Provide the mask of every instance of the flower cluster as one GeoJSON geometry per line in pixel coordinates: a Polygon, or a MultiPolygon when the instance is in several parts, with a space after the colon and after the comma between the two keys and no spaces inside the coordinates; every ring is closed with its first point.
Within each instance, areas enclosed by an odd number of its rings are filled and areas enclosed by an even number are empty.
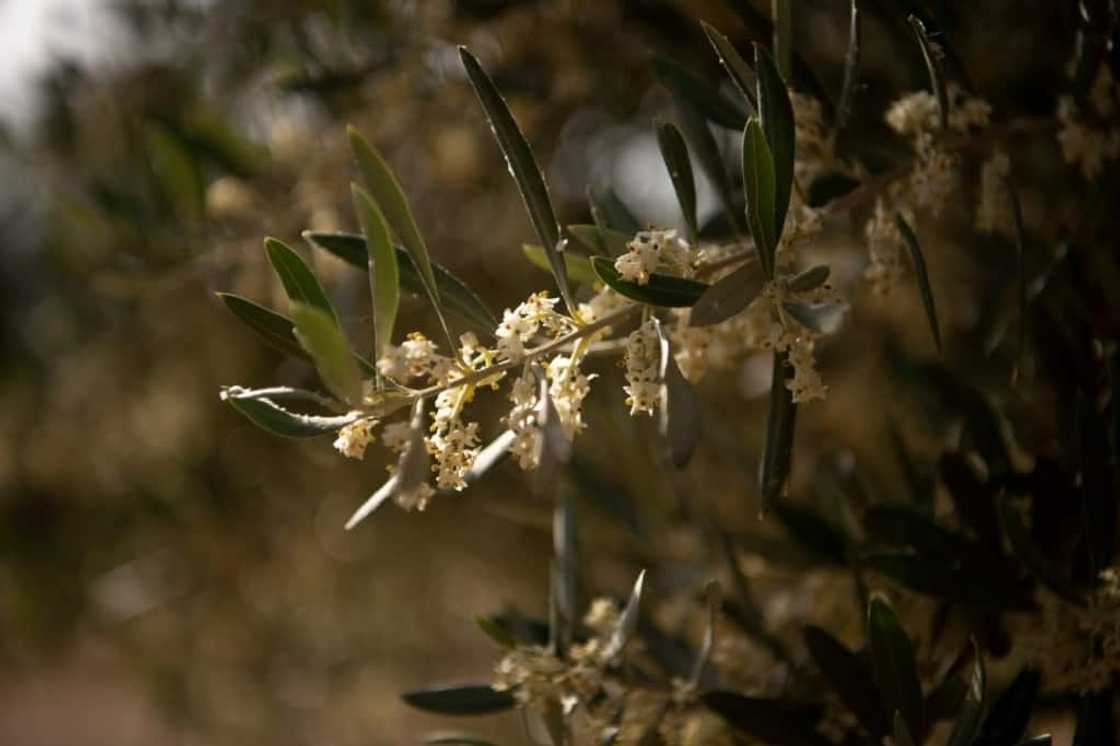
{"type": "Polygon", "coordinates": [[[627,397],[625,403],[630,406],[630,415],[641,413],[652,414],[659,402],[661,385],[660,376],[661,345],[660,336],[653,321],[647,321],[628,336],[624,356],[627,383],[624,387],[627,397]]]}
{"type": "Polygon", "coordinates": [[[1087,181],[1094,182],[1102,170],[1104,162],[1115,159],[1120,153],[1120,128],[1108,122],[1120,106],[1120,96],[1108,65],[1102,63],[1095,77],[1086,109],[1082,109],[1072,96],[1064,96],[1059,99],[1057,114],[1061,126],[1057,136],[1064,160],[1071,165],[1077,165],[1087,181]]]}
{"type": "Polygon", "coordinates": [[[1007,180],[1010,175],[1010,160],[1006,152],[997,148],[981,167],[979,193],[979,198],[975,218],[975,228],[982,233],[1008,235],[1013,230],[1011,202],[1007,189],[1007,180]]]}
{"type": "Polygon", "coordinates": [[[659,271],[687,276],[692,274],[692,253],[690,245],[678,236],[676,230],[652,230],[638,232],[633,240],[627,244],[628,252],[615,260],[615,268],[623,279],[642,285],[648,284],[651,273],[659,271]]]}

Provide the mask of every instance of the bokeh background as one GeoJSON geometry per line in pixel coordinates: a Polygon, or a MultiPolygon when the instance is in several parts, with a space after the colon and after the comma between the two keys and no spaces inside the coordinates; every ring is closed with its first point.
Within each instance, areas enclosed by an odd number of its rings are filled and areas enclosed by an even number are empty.
{"type": "MultiPolygon", "coordinates": [[[[406,744],[446,722],[406,709],[397,692],[435,682],[486,679],[498,654],[471,617],[513,606],[538,617],[546,612],[551,507],[530,497],[523,477],[509,465],[461,496],[439,499],[421,516],[387,508],[351,534],[341,530],[346,517],[383,478],[383,461],[344,461],[325,440],[283,442],[253,428],[218,400],[219,385],[309,384],[314,372],[265,349],[229,315],[213,292],[230,289],[272,306],[283,300],[260,249],[264,234],[298,244],[301,229],[352,229],[345,123],[353,123],[386,154],[402,180],[435,258],[466,279],[496,311],[550,281],[521,258],[520,244],[533,236],[521,203],[458,63],[454,45],[465,43],[486,63],[543,163],[564,223],[589,222],[585,190],[609,185],[645,222],[673,226],[680,219],[650,122],[674,114],[648,63],[654,54],[669,56],[715,85],[722,77],[696,20],[704,17],[740,42],[748,38],[732,3],[691,1],[545,0],[8,0],[0,4],[6,63],[0,82],[0,662],[0,744],[406,744]]],[[[623,594],[646,551],[682,557],[700,578],[706,562],[681,518],[702,509],[735,528],[771,535],[753,516],[752,482],[764,416],[767,361],[760,358],[710,378],[702,388],[709,414],[698,458],[683,476],[665,470],[649,421],[628,419],[613,361],[596,362],[603,377],[587,407],[591,426],[581,443],[586,584],[594,592],[623,594]]],[[[880,456],[893,404],[883,405],[881,369],[886,348],[931,355],[916,294],[873,300],[856,282],[865,262],[858,219],[832,222],[813,254],[829,261],[859,323],[819,350],[834,395],[799,416],[799,452],[862,460],[888,492],[898,464],[880,456]]],[[[1052,113],[1055,86],[1073,47],[1073,11],[1049,2],[933,3],[954,25],[954,41],[980,90],[1000,109],[1052,113]]],[[[886,0],[866,3],[864,80],[849,136],[870,168],[880,168],[893,154],[881,117],[887,101],[925,84],[919,53],[886,0]]],[[[971,360],[971,335],[1008,294],[1009,253],[950,237],[926,248],[950,338],[949,359],[971,360]]],[[[1024,145],[1031,183],[1022,189],[1029,222],[1045,244],[1077,215],[1078,198],[1031,185],[1074,182],[1051,140],[1024,145]]],[[[846,2],[797,2],[797,45],[833,96],[840,88],[847,31],[846,2]]],[[[786,619],[859,617],[851,591],[796,593],[756,560],[753,572],[786,619]]],[[[326,255],[306,253],[332,291],[354,340],[369,338],[367,287],[361,277],[326,255]]],[[[472,730],[517,743],[513,717],[471,723],[472,730]]],[[[406,306],[400,327],[431,329],[421,301],[406,306]]],[[[711,217],[717,209],[708,183],[701,184],[701,212],[711,217]]]]}

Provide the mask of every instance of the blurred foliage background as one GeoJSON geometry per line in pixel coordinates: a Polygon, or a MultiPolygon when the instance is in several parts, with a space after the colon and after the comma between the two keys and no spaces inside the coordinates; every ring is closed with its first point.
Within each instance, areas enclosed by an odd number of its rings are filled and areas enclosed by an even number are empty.
{"type": "MultiPolygon", "coordinates": [[[[384,463],[341,460],[325,440],[283,442],[254,429],[217,399],[220,384],[309,383],[314,371],[264,349],[229,316],[212,292],[229,289],[270,305],[282,299],[259,245],[266,233],[296,244],[303,228],[352,230],[345,123],[353,123],[388,156],[406,188],[435,258],[466,279],[495,310],[515,303],[551,280],[521,259],[520,244],[531,236],[518,196],[456,59],[455,45],[466,42],[487,65],[545,166],[564,223],[587,222],[586,189],[610,187],[646,222],[679,223],[671,186],[658,157],[651,119],[674,116],[668,96],[650,74],[653,55],[669,56],[714,85],[723,78],[697,22],[703,17],[740,42],[749,37],[733,2],[649,0],[392,0],[114,0],[103,5],[113,29],[111,62],[95,65],[61,58],[36,82],[42,104],[26,126],[10,126],[3,146],[0,218],[5,258],[0,267],[0,740],[7,744],[402,744],[445,722],[406,709],[397,692],[436,681],[486,678],[497,654],[470,619],[512,606],[541,617],[546,611],[551,507],[529,498],[524,479],[509,466],[460,497],[441,498],[422,516],[387,509],[349,535],[341,529],[348,514],[382,480],[384,463]]],[[[674,633],[696,637],[700,603],[672,591],[710,571],[692,518],[714,519],[763,548],[783,544],[783,532],[756,519],[752,486],[764,418],[767,360],[753,360],[705,380],[705,442],[686,473],[664,466],[649,422],[626,417],[613,361],[604,361],[578,449],[586,583],[594,592],[623,595],[642,560],[654,551],[679,568],[655,613],[674,633]]],[[[795,485],[806,485],[826,466],[849,479],[852,462],[863,465],[861,489],[890,496],[904,483],[887,422],[897,420],[920,461],[934,458],[942,428],[935,403],[907,400],[890,378],[891,364],[933,357],[916,293],[874,299],[860,286],[862,221],[832,222],[813,254],[828,260],[854,308],[846,330],[819,349],[831,395],[800,413],[795,485]]],[[[1004,1],[975,4],[941,1],[917,4],[940,13],[977,89],[1001,112],[1048,117],[1072,52],[1077,21],[1072,4],[1004,1]]],[[[1013,306],[1008,245],[969,233],[971,193],[965,191],[924,245],[947,332],[946,366],[972,382],[1006,392],[1007,346],[976,355],[1013,306]]],[[[881,113],[900,94],[926,85],[921,58],[893,0],[865,4],[863,83],[841,147],[879,171],[897,154],[881,113]]],[[[1014,143],[1034,267],[1042,267],[1083,215],[1088,190],[1062,161],[1053,137],[1014,143]]],[[[749,547],[741,556],[781,636],[814,619],[852,640],[862,612],[849,582],[773,566],[749,547]]],[[[796,3],[796,46],[834,99],[840,89],[847,36],[847,3],[809,0],[796,3]]],[[[1079,292],[1098,330],[1114,338],[1119,318],[1115,253],[1087,257],[1079,292]]],[[[369,338],[367,289],[362,278],[325,254],[308,255],[328,283],[355,340],[369,338]]],[[[1019,440],[1037,453],[1061,428],[1061,388],[1041,385],[1006,399],[1011,412],[1031,410],[1019,440]]],[[[498,718],[471,728],[515,743],[515,721],[498,718]]],[[[399,327],[432,329],[417,300],[399,327]]],[[[701,212],[715,213],[712,188],[701,185],[701,212]]],[[[1106,236],[1110,220],[1096,217],[1087,231],[1106,236]]],[[[1029,358],[1030,371],[1045,370],[1045,354],[1029,358]]],[[[1092,199],[1115,204],[1106,185],[1092,199]]]]}

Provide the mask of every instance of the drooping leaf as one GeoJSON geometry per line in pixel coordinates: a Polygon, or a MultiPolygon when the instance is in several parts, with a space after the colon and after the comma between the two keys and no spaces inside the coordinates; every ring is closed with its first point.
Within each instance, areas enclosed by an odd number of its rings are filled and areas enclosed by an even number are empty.
{"type": "Polygon", "coordinates": [[[778,241],[776,230],[774,161],[759,121],[752,117],[748,122],[744,131],[742,146],[742,172],[747,205],[747,216],[761,265],[768,279],[773,279],[775,255],[778,241]]]}
{"type": "Polygon", "coordinates": [[[759,512],[764,514],[777,503],[789,476],[792,464],[792,454],[796,415],[796,406],[786,382],[792,375],[792,366],[786,364],[785,354],[774,352],[765,444],[761,463],[759,488],[762,500],[759,512]]]}
{"type": "Polygon", "coordinates": [[[792,191],[795,148],[795,131],[792,107],[787,88],[770,55],[763,47],[755,44],[755,68],[758,75],[758,102],[759,118],[766,143],[772,156],[774,192],[773,198],[774,210],[773,232],[775,244],[782,235],[792,191]]]}
{"type": "Polygon", "coordinates": [[[747,308],[765,286],[766,278],[758,262],[750,262],[740,267],[730,274],[714,283],[706,290],[692,307],[689,316],[689,325],[700,327],[716,324],[732,317],[747,308]]]}
{"type": "Polygon", "coordinates": [[[727,72],[738,90],[745,96],[751,107],[757,109],[756,88],[756,76],[734,46],[726,36],[705,21],[701,20],[701,25],[721,64],[727,72]]]}
{"type": "Polygon", "coordinates": [[[661,381],[659,430],[662,438],[667,442],[670,461],[676,468],[684,468],[690,460],[700,436],[700,402],[695,392],[681,372],[672,353],[668,337],[660,323],[654,319],[660,342],[660,355],[659,376],[661,381]]]}
{"type": "Polygon", "coordinates": [[[945,78],[939,50],[934,49],[925,25],[916,15],[910,15],[907,19],[913,30],[927,68],[931,86],[937,101],[940,125],[943,130],[948,128],[949,102],[947,94],[945,78]]]}
{"type": "Polygon", "coordinates": [[[292,305],[299,303],[318,309],[337,324],[337,316],[329,299],[318,280],[304,261],[296,252],[279,240],[269,237],[264,242],[265,251],[270,263],[280,280],[292,305]]]}
{"type": "Polygon", "coordinates": [[[844,308],[840,303],[825,303],[813,304],[796,301],[787,301],[782,304],[782,309],[801,325],[818,333],[830,333],[838,327],[843,316],[844,308]]]}
{"type": "Polygon", "coordinates": [[[324,416],[308,415],[292,412],[274,403],[271,399],[243,394],[236,386],[222,389],[220,397],[254,424],[275,435],[291,438],[306,438],[333,433],[354,421],[355,417],[350,415],[338,416],[324,416]]]}
{"type": "Polygon", "coordinates": [[[709,286],[704,283],[693,280],[658,274],[651,274],[648,283],[643,285],[623,279],[615,268],[612,260],[606,257],[596,256],[591,258],[591,266],[600,280],[615,291],[624,296],[640,302],[663,307],[688,307],[694,305],[709,286]]]}
{"type": "Polygon", "coordinates": [[[580,243],[596,254],[604,254],[614,257],[626,253],[628,243],[632,240],[634,233],[629,234],[607,227],[583,224],[571,224],[566,227],[568,233],[580,243]]]}
{"type": "Polygon", "coordinates": [[[401,699],[412,707],[422,710],[450,716],[465,716],[490,714],[510,710],[516,705],[512,692],[495,690],[489,684],[475,683],[412,691],[401,694],[401,699]]]}
{"type": "Polygon", "coordinates": [[[969,677],[967,691],[947,746],[972,746],[980,732],[984,714],[986,691],[986,675],[982,653],[977,643],[973,639],[973,667],[969,677]]]}
{"type": "Polygon", "coordinates": [[[508,167],[518,186],[531,219],[547,255],[562,298],[569,309],[574,311],[576,307],[568,284],[566,272],[562,259],[560,229],[544,178],[532,152],[495,85],[478,61],[465,47],[460,47],[459,52],[462,63],[507,162],[508,167]]]}
{"type": "Polygon", "coordinates": [[[985,721],[979,737],[975,742],[977,746],[1000,746],[1004,744],[1017,744],[1022,738],[1028,724],[1041,683],[1041,677],[1038,671],[1027,668],[1022,670],[1003,693],[996,699],[985,721]]]}
{"type": "Polygon", "coordinates": [[[912,642],[899,622],[892,608],[881,596],[876,595],[871,598],[868,609],[868,624],[873,676],[879,689],[884,707],[887,712],[899,712],[912,733],[922,733],[924,702],[912,642]]]}
{"type": "Polygon", "coordinates": [[[726,128],[738,131],[743,127],[747,116],[745,109],[739,102],[727,99],[714,88],[673,61],[663,57],[654,57],[653,62],[654,77],[679,100],[687,100],[705,119],[726,128]]]}
{"type": "MultiPolygon", "coordinates": [[[[590,258],[584,255],[571,252],[564,252],[563,259],[569,280],[576,283],[590,285],[599,280],[593,269],[590,262],[590,258]]],[[[535,266],[546,271],[552,271],[547,254],[539,244],[522,244],[522,250],[527,259],[535,266]]]]}
{"type": "Polygon", "coordinates": [[[298,302],[292,302],[292,311],[296,337],[312,359],[324,384],[336,397],[350,405],[360,405],[362,396],[362,383],[361,374],[348,343],[335,320],[317,307],[298,302]]]}
{"type": "Polygon", "coordinates": [[[354,128],[354,127],[349,126],[347,130],[350,145],[360,173],[370,194],[386,220],[400,240],[418,272],[424,288],[441,320],[440,296],[427,248],[414,218],[403,190],[394,172],[378,151],[354,128]]]}
{"type": "Polygon", "coordinates": [[[386,345],[391,344],[400,298],[400,284],[396,253],[391,243],[385,219],[377,205],[368,194],[356,184],[352,184],[353,199],[362,226],[368,253],[368,271],[373,311],[374,331],[373,360],[380,360],[386,345]]]}
{"type": "Polygon", "coordinates": [[[551,593],[551,607],[555,613],[557,623],[551,625],[553,641],[560,655],[565,655],[573,640],[581,604],[579,598],[579,526],[571,493],[564,491],[557,500],[553,521],[553,553],[551,593]]]}
{"type": "Polygon", "coordinates": [[[766,744],[775,744],[779,746],[830,746],[831,742],[814,729],[815,718],[809,715],[804,708],[781,701],[748,696],[725,690],[714,690],[701,694],[701,701],[711,710],[719,715],[735,729],[766,744]]]}
{"type": "Polygon", "coordinates": [[[1027,285],[1025,265],[1025,257],[1026,235],[1020,199],[1013,181],[1008,176],[1004,184],[1010,202],[1013,220],[1016,251],[1016,288],[1018,319],[1018,330],[1012,376],[1012,382],[1017,381],[1025,348],[1028,329],[1027,300],[1027,285]]]}
{"type": "Polygon", "coordinates": [[[895,220],[902,237],[910,252],[920,290],[924,308],[938,352],[940,352],[942,346],[940,330],[932,291],[925,262],[916,235],[900,214],[896,213],[895,220]]]}
{"type": "Polygon", "coordinates": [[[796,292],[803,292],[815,289],[821,286],[828,280],[830,273],[830,267],[827,265],[817,265],[799,273],[789,280],[786,287],[791,291],[796,292]]]}
{"type": "Polygon", "coordinates": [[[707,622],[700,652],[698,654],[689,682],[692,687],[698,687],[700,683],[715,643],[716,627],[720,605],[720,587],[718,581],[711,580],[706,584],[704,593],[707,612],[707,622]]]}
{"type": "Polygon", "coordinates": [[[697,219],[696,188],[687,146],[681,133],[671,122],[657,122],[655,126],[659,148],[675,192],[690,235],[694,240],[699,234],[697,219]]]}
{"type": "MultiPolygon", "coordinates": [[[[431,265],[442,303],[451,311],[485,331],[492,333],[498,322],[476,293],[461,280],[440,264],[432,261],[431,265]]],[[[368,254],[364,237],[359,234],[336,232],[305,231],[302,236],[312,245],[325,250],[353,266],[367,272],[368,254]]],[[[401,288],[415,294],[426,295],[423,280],[407,251],[399,246],[394,246],[401,288]]]]}
{"type": "Polygon", "coordinates": [[[809,626],[804,631],[804,637],[810,654],[818,668],[843,703],[857,718],[865,730],[878,742],[889,732],[888,720],[882,706],[873,676],[862,658],[851,651],[821,627],[809,626]]]}
{"type": "Polygon", "coordinates": [[[850,115],[853,100],[858,87],[861,49],[861,15],[856,0],[850,0],[850,15],[848,45],[845,57],[845,64],[842,88],[833,129],[833,140],[842,129],[850,115]]]}
{"type": "Polygon", "coordinates": [[[232,312],[268,345],[285,354],[304,359],[309,358],[293,335],[294,324],[286,317],[238,295],[219,292],[218,296],[232,312]]]}
{"type": "Polygon", "coordinates": [[[641,600],[644,586],[645,570],[643,569],[639,574],[635,582],[629,599],[621,614],[614,630],[603,652],[604,659],[609,660],[620,654],[637,629],[641,613],[641,600]]]}

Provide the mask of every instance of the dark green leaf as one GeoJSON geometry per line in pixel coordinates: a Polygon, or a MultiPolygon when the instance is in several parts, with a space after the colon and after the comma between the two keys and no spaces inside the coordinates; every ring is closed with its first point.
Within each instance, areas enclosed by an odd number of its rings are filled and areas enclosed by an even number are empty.
{"type": "Polygon", "coordinates": [[[804,630],[804,637],[810,654],[823,675],[843,703],[857,718],[865,730],[879,743],[889,730],[887,718],[883,710],[873,676],[860,656],[852,652],[822,628],[810,626],[804,630]]]}
{"type": "Polygon", "coordinates": [[[793,444],[795,430],[796,406],[786,382],[792,375],[792,366],[787,365],[785,353],[775,352],[773,356],[772,376],[765,445],[762,457],[760,474],[761,514],[765,513],[776,504],[783,490],[791,469],[793,444]]]}
{"type": "Polygon", "coordinates": [[[269,261],[280,280],[290,301],[294,304],[301,303],[319,309],[337,323],[337,317],[330,301],[318,280],[304,261],[295,251],[277,239],[269,237],[265,239],[264,244],[269,261]]]}
{"type": "Polygon", "coordinates": [[[924,24],[916,15],[910,15],[907,19],[913,30],[926,65],[932,89],[935,95],[938,106],[940,125],[942,129],[948,129],[949,102],[946,90],[945,78],[939,50],[934,49],[924,24]]]}
{"type": "MultiPolygon", "coordinates": [[[[564,252],[563,259],[569,279],[577,283],[590,285],[599,280],[592,268],[589,257],[571,252],[564,252]]],[[[547,255],[542,246],[535,244],[522,244],[522,250],[527,259],[535,266],[546,271],[552,271],[547,255]]]]}
{"type": "Polygon", "coordinates": [[[325,386],[342,401],[355,406],[362,402],[362,383],[361,374],[348,343],[333,317],[329,316],[319,308],[299,302],[292,302],[292,309],[296,337],[312,359],[325,386]]]}
{"type": "Polygon", "coordinates": [[[606,257],[597,256],[591,258],[592,267],[600,280],[615,291],[624,296],[640,302],[663,307],[688,307],[694,305],[709,286],[704,283],[688,279],[658,274],[651,274],[648,283],[644,285],[623,280],[615,268],[612,260],[606,257]]]}
{"type": "Polygon", "coordinates": [[[846,563],[848,555],[847,541],[844,535],[838,528],[811,509],[796,504],[790,501],[778,501],[773,504],[774,514],[796,541],[812,551],[820,560],[842,565],[846,563]]]}
{"type": "Polygon", "coordinates": [[[766,278],[758,262],[749,262],[713,284],[703,293],[692,308],[689,315],[689,325],[698,327],[707,326],[719,323],[734,316],[749,306],[765,286],[766,278]]]}
{"type": "Polygon", "coordinates": [[[284,316],[240,296],[227,293],[217,293],[218,296],[235,315],[270,346],[281,352],[298,358],[309,359],[305,351],[299,345],[293,334],[294,324],[284,316]]]}
{"type": "Polygon", "coordinates": [[[795,130],[793,112],[787,88],[770,55],[763,47],[755,44],[755,68],[758,75],[758,105],[761,127],[773,160],[774,206],[774,227],[775,244],[782,234],[792,192],[795,149],[795,130]]]}
{"type": "Polygon", "coordinates": [[[456,716],[483,715],[510,710],[516,705],[513,695],[508,691],[498,691],[485,684],[464,684],[460,685],[414,691],[404,693],[400,696],[406,703],[418,709],[445,715],[456,716]]]}
{"type": "Polygon", "coordinates": [[[844,311],[844,307],[836,303],[809,304],[797,301],[787,301],[782,304],[783,309],[795,320],[801,325],[818,333],[828,333],[834,331],[841,321],[844,311]]]}
{"type": "Polygon", "coordinates": [[[857,4],[857,0],[850,0],[850,16],[848,46],[845,58],[845,64],[842,88],[833,129],[833,139],[843,127],[850,115],[852,102],[858,85],[861,47],[861,27],[860,14],[857,4]]]}
{"type": "Polygon", "coordinates": [[[1049,734],[1042,734],[1044,735],[1035,736],[1028,738],[1020,742],[1019,746],[1052,746],[1052,736],[1049,734]]]}
{"type": "Polygon", "coordinates": [[[576,307],[570,291],[561,254],[560,230],[545,181],[528,143],[521,132],[493,82],[475,57],[464,47],[459,47],[460,58],[507,162],[508,167],[517,184],[542,245],[548,254],[552,271],[562,297],[568,308],[573,311],[576,307]]]}
{"type": "Polygon", "coordinates": [[[900,711],[895,711],[894,716],[894,727],[893,729],[895,746],[915,746],[915,742],[910,730],[905,720],[900,711]]]}
{"type": "Polygon", "coordinates": [[[474,618],[476,624],[488,637],[499,645],[504,648],[511,649],[516,646],[517,642],[504,626],[490,617],[481,615],[474,618]]]}
{"type": "Polygon", "coordinates": [[[659,148],[671,180],[690,235],[694,240],[699,234],[696,207],[696,189],[688,150],[683,137],[679,131],[672,123],[658,121],[655,125],[659,148]]]}
{"type": "Polygon", "coordinates": [[[624,254],[628,250],[627,245],[633,238],[633,234],[628,234],[621,231],[596,225],[578,224],[567,225],[567,232],[580,243],[596,254],[604,254],[614,257],[624,254]]]}
{"type": "Polygon", "coordinates": [[[695,392],[681,372],[672,354],[669,339],[660,323],[655,320],[660,341],[661,355],[659,373],[662,384],[659,430],[668,447],[670,462],[677,468],[683,468],[687,465],[700,438],[700,402],[695,392]]]}
{"type": "Polygon", "coordinates": [[[977,746],[1002,746],[1006,744],[1017,744],[1022,738],[1028,724],[1041,683],[1041,675],[1034,669],[1023,669],[994,703],[985,721],[980,736],[976,742],[977,746]]]}
{"type": "Polygon", "coordinates": [[[678,100],[687,100],[705,119],[726,128],[738,131],[743,127],[747,116],[745,109],[739,103],[727,99],[714,88],[673,61],[663,57],[655,57],[653,61],[654,77],[678,100]]]}
{"type": "Polygon", "coordinates": [[[356,184],[352,184],[352,194],[362,227],[368,252],[368,269],[374,324],[373,360],[380,360],[386,345],[391,344],[399,304],[400,290],[399,274],[396,253],[391,243],[385,219],[377,205],[367,193],[356,184]]]}
{"type": "MultiPolygon", "coordinates": [[[[450,310],[484,330],[492,333],[498,322],[476,294],[462,281],[438,263],[432,261],[431,265],[442,303],[450,310]]],[[[325,250],[359,269],[367,270],[368,254],[363,235],[350,233],[305,231],[302,236],[313,245],[325,250]]],[[[426,295],[422,278],[408,253],[399,245],[395,249],[401,287],[415,294],[426,295]]]]}
{"type": "Polygon", "coordinates": [[[354,416],[318,416],[301,414],[289,411],[276,404],[270,399],[247,395],[236,387],[230,387],[222,390],[220,396],[236,410],[256,425],[273,434],[291,438],[304,438],[333,433],[342,427],[354,421],[354,416]]]}
{"type": "Polygon", "coordinates": [[[417,269],[425,290],[438,314],[440,310],[440,297],[427,248],[413,216],[406,197],[396,175],[381,154],[351,125],[347,130],[351,148],[363,180],[377,206],[402,243],[410,258],[417,269]]]}
{"type": "Polygon", "coordinates": [[[742,222],[732,190],[732,183],[724,162],[724,158],[707,121],[689,99],[678,96],[674,97],[680,128],[690,148],[690,152],[695,156],[701,168],[711,181],[720,200],[730,224],[736,232],[742,231],[742,222]]]}
{"type": "Polygon", "coordinates": [[[1016,250],[1016,282],[1018,313],[1018,332],[1012,376],[1012,382],[1017,381],[1026,344],[1028,320],[1027,311],[1027,285],[1025,265],[1025,254],[1026,236],[1020,198],[1012,180],[1009,176],[1004,183],[1012,209],[1016,250]]]}
{"type": "Polygon", "coordinates": [[[773,157],[758,119],[750,118],[744,130],[742,148],[742,167],[744,188],[747,205],[747,217],[755,243],[756,250],[766,277],[773,280],[775,255],[778,241],[776,218],[775,191],[776,187],[773,157]]]}
{"type": "Polygon", "coordinates": [[[947,746],[971,746],[979,734],[984,714],[986,686],[986,676],[982,653],[974,639],[972,645],[974,658],[972,671],[968,683],[967,692],[947,746]]]}
{"type": "Polygon", "coordinates": [[[911,733],[922,733],[923,717],[923,697],[912,642],[900,624],[893,610],[881,596],[875,595],[870,601],[868,611],[868,624],[873,676],[877,684],[886,712],[900,712],[911,733]]]}
{"type": "Polygon", "coordinates": [[[752,108],[757,108],[756,97],[756,76],[728,38],[708,23],[701,21],[701,25],[721,64],[727,72],[738,89],[747,99],[752,108]]]}
{"type": "Polygon", "coordinates": [[[1007,499],[997,501],[1001,522],[1013,552],[1023,563],[1031,574],[1051,592],[1071,603],[1083,607],[1087,602],[1075,588],[1072,579],[1065,577],[1063,572],[1047,559],[1035,543],[1029,531],[1015,509],[1007,499]]]}
{"type": "Polygon", "coordinates": [[[827,265],[817,265],[806,270],[798,274],[788,281],[787,286],[790,291],[797,292],[802,292],[809,291],[821,286],[828,280],[830,273],[830,267],[827,265]]]}
{"type": "Polygon", "coordinates": [[[814,727],[815,719],[804,708],[778,700],[771,700],[742,695],[731,691],[715,690],[702,693],[701,700],[708,708],[719,715],[737,730],[764,743],[782,746],[831,746],[830,742],[817,732],[814,727]]]}
{"type": "Polygon", "coordinates": [[[941,337],[934,299],[924,259],[916,235],[900,214],[896,213],[895,220],[904,241],[910,251],[924,307],[934,340],[939,352],[941,351],[941,337]]]}
{"type": "Polygon", "coordinates": [[[896,554],[872,554],[861,557],[861,563],[866,567],[882,574],[918,593],[946,600],[982,608],[1017,610],[1028,610],[1032,608],[1030,596],[1016,584],[1005,581],[998,582],[967,570],[954,568],[941,564],[934,558],[902,553],[896,554]]]}
{"type": "Polygon", "coordinates": [[[642,228],[640,221],[634,216],[630,209],[610,187],[594,188],[589,186],[587,190],[587,197],[593,221],[601,230],[613,229],[631,237],[642,228]]]}

